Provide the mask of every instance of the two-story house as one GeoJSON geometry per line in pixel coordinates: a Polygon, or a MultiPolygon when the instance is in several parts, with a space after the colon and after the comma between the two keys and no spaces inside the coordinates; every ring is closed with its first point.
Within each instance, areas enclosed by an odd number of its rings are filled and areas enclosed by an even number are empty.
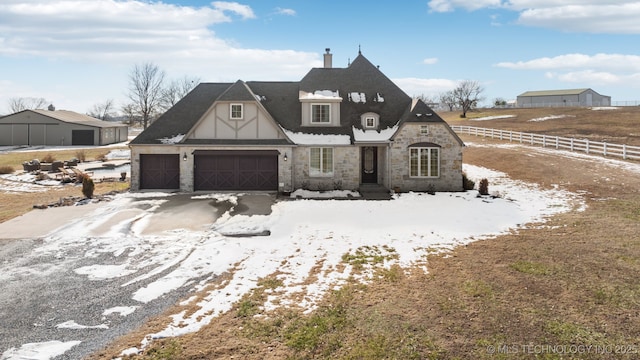
{"type": "Polygon", "coordinates": [[[333,68],[331,54],[327,48],[323,68],[313,68],[300,82],[268,82],[202,83],[159,118],[130,143],[132,160],[131,190],[154,189],[170,189],[190,192],[202,190],[264,190],[288,192],[301,188],[316,190],[349,189],[356,190],[363,184],[370,183],[401,191],[462,191],[462,149],[464,144],[443,119],[421,100],[414,100],[399,88],[360,53],[347,68],[333,68]]]}

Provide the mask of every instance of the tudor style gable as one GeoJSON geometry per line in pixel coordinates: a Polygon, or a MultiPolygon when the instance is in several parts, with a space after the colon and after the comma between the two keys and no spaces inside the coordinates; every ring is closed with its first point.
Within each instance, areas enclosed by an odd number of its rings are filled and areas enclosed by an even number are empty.
{"type": "Polygon", "coordinates": [[[185,142],[200,142],[208,140],[264,140],[285,139],[286,137],[273,118],[260,102],[260,97],[254,94],[245,82],[239,80],[228,88],[223,94],[219,96],[210,108],[186,135],[185,142]]]}

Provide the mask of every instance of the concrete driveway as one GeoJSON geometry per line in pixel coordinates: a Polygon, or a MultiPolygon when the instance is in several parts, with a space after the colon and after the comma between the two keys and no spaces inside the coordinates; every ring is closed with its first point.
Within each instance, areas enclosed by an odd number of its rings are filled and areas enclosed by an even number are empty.
{"type": "MultiPolygon", "coordinates": [[[[49,358],[28,346],[66,346],[70,349],[55,359],[80,359],[98,350],[116,338],[133,330],[150,318],[159,314],[193,291],[193,282],[156,289],[154,282],[171,272],[182,261],[187,261],[194,245],[203,241],[217,241],[224,238],[211,229],[217,219],[228,211],[230,216],[243,215],[249,216],[269,214],[276,197],[272,194],[182,194],[130,193],[117,195],[115,200],[85,205],[34,210],[25,215],[0,224],[0,338],[0,358],[13,360],[26,356],[30,358],[49,358]],[[156,293],[148,298],[135,297],[142,290],[156,293]],[[184,241],[183,250],[176,242],[184,241]],[[174,252],[167,255],[167,248],[174,252]]],[[[217,275],[211,271],[196,275],[196,281],[214,281],[217,275]]]]}
{"type": "MultiPolygon", "coordinates": [[[[208,229],[221,215],[230,210],[230,215],[267,215],[271,213],[271,207],[276,200],[276,195],[268,193],[248,193],[237,195],[237,203],[221,200],[225,198],[223,194],[212,199],[209,193],[202,192],[189,194],[181,193],[170,196],[152,212],[145,227],[144,234],[157,234],[179,228],[195,231],[202,231],[208,229]]],[[[0,239],[33,239],[43,237],[66,225],[70,221],[80,218],[108,204],[108,202],[101,202],[75,206],[67,206],[44,209],[35,209],[26,214],[0,224],[0,239]]],[[[150,210],[149,200],[155,196],[145,197],[145,192],[137,193],[130,208],[123,209],[112,217],[92,234],[100,237],[116,223],[138,216],[150,210]]],[[[227,194],[233,196],[236,194],[227,194]]]]}

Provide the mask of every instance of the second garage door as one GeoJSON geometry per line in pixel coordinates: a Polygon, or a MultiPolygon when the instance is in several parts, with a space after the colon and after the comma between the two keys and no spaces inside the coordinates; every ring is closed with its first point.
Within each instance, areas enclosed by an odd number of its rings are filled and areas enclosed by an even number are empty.
{"type": "Polygon", "coordinates": [[[278,151],[196,151],[194,155],[194,190],[278,190],[278,151]]]}

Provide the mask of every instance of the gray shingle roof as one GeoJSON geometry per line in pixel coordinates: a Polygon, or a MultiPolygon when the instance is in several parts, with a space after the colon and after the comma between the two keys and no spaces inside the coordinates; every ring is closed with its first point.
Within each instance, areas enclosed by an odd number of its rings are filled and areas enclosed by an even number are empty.
{"type": "Polygon", "coordinates": [[[341,134],[353,136],[351,127],[362,128],[361,115],[367,112],[379,113],[381,129],[394,126],[399,122],[445,122],[421,100],[412,106],[412,99],[360,53],[347,68],[313,68],[298,82],[261,82],[255,81],[228,83],[202,83],[143,131],[131,144],[155,144],[160,143],[159,139],[187,133],[216,101],[252,101],[257,99],[277,122],[285,129],[296,132],[337,135],[341,134]],[[339,127],[302,127],[301,120],[302,105],[299,99],[299,91],[311,93],[325,90],[337,91],[343,100],[340,104],[340,119],[341,123],[339,127]]]}

